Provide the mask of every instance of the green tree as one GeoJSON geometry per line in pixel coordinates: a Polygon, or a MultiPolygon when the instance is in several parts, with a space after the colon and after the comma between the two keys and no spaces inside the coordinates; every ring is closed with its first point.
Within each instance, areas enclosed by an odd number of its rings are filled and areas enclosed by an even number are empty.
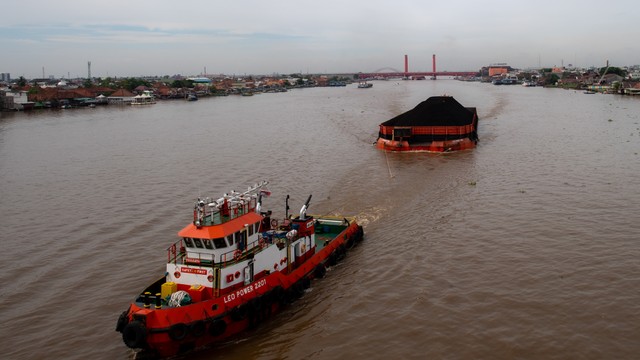
{"type": "Polygon", "coordinates": [[[104,87],[108,87],[113,86],[113,80],[111,77],[107,77],[107,78],[100,79],[99,86],[104,87]]]}
{"type": "Polygon", "coordinates": [[[26,80],[23,76],[20,76],[17,82],[17,86],[18,84],[21,88],[22,87],[26,86],[27,81],[26,80]]]}
{"type": "Polygon", "coordinates": [[[627,73],[626,71],[618,67],[609,67],[608,69],[604,67],[602,68],[600,68],[598,73],[601,75],[612,74],[616,74],[620,76],[625,77],[627,73]],[[605,72],[606,70],[606,74],[605,72]]]}
{"type": "Polygon", "coordinates": [[[150,87],[151,84],[147,81],[142,79],[136,78],[125,78],[120,82],[120,86],[130,91],[132,91],[137,87],[141,85],[145,86],[150,87]]]}
{"type": "Polygon", "coordinates": [[[191,80],[175,80],[171,83],[171,87],[174,88],[193,88],[194,86],[194,82],[191,80]]]}
{"type": "Polygon", "coordinates": [[[544,78],[544,85],[554,85],[558,82],[559,78],[557,74],[553,74],[547,75],[544,78]]]}

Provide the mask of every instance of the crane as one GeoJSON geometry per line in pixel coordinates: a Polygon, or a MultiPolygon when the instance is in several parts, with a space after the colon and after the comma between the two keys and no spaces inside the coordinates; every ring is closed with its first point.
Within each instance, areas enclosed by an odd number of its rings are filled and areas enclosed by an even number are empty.
{"type": "Polygon", "coordinates": [[[601,77],[598,82],[599,85],[601,85],[605,75],[606,75],[609,68],[609,60],[607,60],[606,63],[606,67],[604,71],[601,76],[601,77]]]}

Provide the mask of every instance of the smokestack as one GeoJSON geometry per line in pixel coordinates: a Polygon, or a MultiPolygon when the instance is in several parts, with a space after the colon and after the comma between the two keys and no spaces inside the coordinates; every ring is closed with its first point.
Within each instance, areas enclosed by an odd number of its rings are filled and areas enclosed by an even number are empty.
{"type": "Polygon", "coordinates": [[[435,77],[436,67],[436,56],[434,53],[432,56],[433,72],[435,77]]]}
{"type": "Polygon", "coordinates": [[[405,77],[408,72],[408,55],[405,54],[404,57],[404,67],[405,77]]]}

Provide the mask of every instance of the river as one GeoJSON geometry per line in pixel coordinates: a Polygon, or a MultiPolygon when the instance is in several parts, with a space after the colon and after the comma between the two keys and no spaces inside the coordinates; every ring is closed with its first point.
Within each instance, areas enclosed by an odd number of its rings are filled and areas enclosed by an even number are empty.
{"type": "Polygon", "coordinates": [[[282,216],[286,194],[295,212],[312,193],[309,213],[354,215],[364,227],[366,240],[285,311],[248,334],[211,349],[190,354],[188,359],[632,359],[640,352],[640,98],[584,93],[575,91],[437,80],[433,81],[377,81],[372,88],[313,88],[245,97],[203,98],[196,102],[163,101],[149,107],[108,107],[0,114],[0,236],[1,240],[0,357],[7,359],[125,359],[135,357],[115,330],[117,317],[144,287],[163,274],[167,247],[178,239],[177,232],[192,219],[193,203],[198,196],[218,197],[232,189],[239,190],[261,180],[269,180],[272,195],[264,204],[282,216]],[[461,105],[478,107],[480,142],[475,150],[445,154],[381,152],[373,147],[380,123],[410,109],[429,96],[451,94],[461,105]]]}

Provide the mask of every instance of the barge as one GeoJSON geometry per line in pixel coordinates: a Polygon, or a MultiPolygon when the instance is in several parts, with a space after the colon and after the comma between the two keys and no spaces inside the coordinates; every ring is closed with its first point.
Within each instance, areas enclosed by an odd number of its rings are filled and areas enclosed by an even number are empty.
{"type": "Polygon", "coordinates": [[[478,125],[478,119],[476,107],[465,107],[456,101],[453,97],[447,95],[430,97],[419,104],[414,108],[379,125],[379,135],[375,144],[378,149],[390,151],[415,151],[444,152],[462,150],[475,148],[478,141],[477,129],[478,125]]]}

